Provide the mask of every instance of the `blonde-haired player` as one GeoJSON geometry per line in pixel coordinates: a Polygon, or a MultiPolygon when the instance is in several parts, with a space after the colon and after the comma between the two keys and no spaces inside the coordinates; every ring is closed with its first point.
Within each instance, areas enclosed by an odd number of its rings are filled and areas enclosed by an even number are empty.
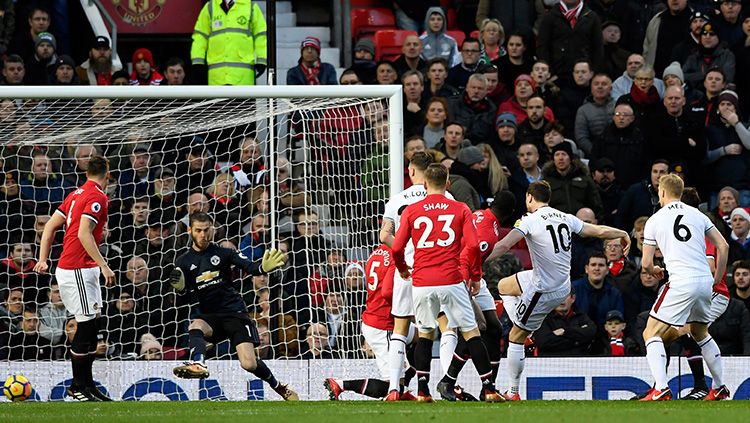
{"type": "Polygon", "coordinates": [[[712,388],[707,398],[712,400],[728,398],[729,392],[722,382],[723,372],[719,347],[708,333],[713,285],[720,283],[725,272],[729,245],[707,217],[697,209],[680,201],[684,188],[684,183],[677,175],[671,174],[660,177],[658,193],[661,209],[649,218],[645,226],[642,265],[647,272],[660,279],[664,277],[664,269],[654,264],[654,255],[657,245],[663,254],[666,269],[669,273],[669,281],[662,288],[652,308],[643,335],[646,346],[646,355],[655,383],[654,387],[641,401],[661,401],[671,399],[672,394],[667,384],[665,342],[675,339],[678,335],[676,328],[690,322],[690,332],[701,348],[702,354],[713,379],[712,388]],[[713,276],[706,260],[706,236],[716,248],[716,270],[713,276]]]}

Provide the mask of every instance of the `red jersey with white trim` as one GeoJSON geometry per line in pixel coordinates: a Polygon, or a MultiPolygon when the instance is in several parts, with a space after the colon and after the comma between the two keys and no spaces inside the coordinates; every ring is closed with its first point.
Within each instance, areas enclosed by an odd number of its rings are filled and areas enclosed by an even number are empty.
{"type": "Polygon", "coordinates": [[[62,204],[55,212],[65,218],[65,232],[63,244],[63,250],[58,264],[59,268],[70,270],[97,267],[96,263],[88,254],[83,247],[78,237],[78,232],[81,219],[89,219],[96,224],[93,234],[97,245],[101,244],[103,228],[106,223],[108,214],[108,198],[99,184],[88,179],[83,185],[67,196],[62,204]]]}
{"type": "MultiPolygon", "coordinates": [[[[724,296],[728,298],[730,297],[728,289],[726,282],[726,272],[722,277],[720,283],[713,285],[713,292],[717,293],[724,296]]],[[[706,256],[711,259],[716,260],[716,248],[710,241],[706,236],[706,256]]]]}
{"type": "Polygon", "coordinates": [[[367,294],[366,308],[362,315],[363,322],[369,326],[377,329],[389,331],[393,329],[394,325],[391,313],[393,289],[393,277],[395,270],[391,249],[385,245],[379,245],[370,255],[365,266],[367,286],[367,294]]]}
{"type": "Polygon", "coordinates": [[[467,263],[469,280],[480,281],[482,274],[480,252],[473,215],[466,204],[451,200],[440,194],[431,194],[424,199],[407,207],[401,217],[401,223],[397,232],[393,246],[393,255],[396,266],[400,271],[408,268],[405,259],[405,248],[410,239],[414,247],[414,267],[412,271],[412,285],[417,286],[436,286],[451,285],[462,282],[464,278],[461,269],[461,254],[463,249],[467,249],[467,263]]]}
{"type": "MultiPolygon", "coordinates": [[[[480,252],[480,259],[483,264],[492,252],[495,244],[500,241],[500,225],[493,213],[488,209],[483,210],[478,210],[473,213],[473,219],[476,229],[480,252]]],[[[461,256],[461,268],[464,279],[468,279],[468,251],[462,249],[461,256]]]]}

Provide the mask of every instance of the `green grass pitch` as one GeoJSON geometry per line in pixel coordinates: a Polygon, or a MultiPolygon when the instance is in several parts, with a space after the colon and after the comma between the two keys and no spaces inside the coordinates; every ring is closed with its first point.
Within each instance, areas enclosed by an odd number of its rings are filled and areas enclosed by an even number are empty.
{"type": "Polygon", "coordinates": [[[433,404],[399,403],[388,403],[373,401],[305,402],[295,403],[246,401],[242,402],[125,402],[103,403],[0,403],[0,421],[25,423],[39,421],[59,423],[108,422],[181,422],[218,422],[227,423],[241,421],[261,423],[293,422],[298,423],[371,422],[375,421],[394,422],[508,422],[517,423],[545,421],[558,423],[571,422],[677,422],[681,423],[702,422],[741,422],[750,419],[750,403],[745,401],[703,402],[675,401],[652,403],[643,403],[627,401],[532,401],[498,404],[437,402],[433,404]]]}

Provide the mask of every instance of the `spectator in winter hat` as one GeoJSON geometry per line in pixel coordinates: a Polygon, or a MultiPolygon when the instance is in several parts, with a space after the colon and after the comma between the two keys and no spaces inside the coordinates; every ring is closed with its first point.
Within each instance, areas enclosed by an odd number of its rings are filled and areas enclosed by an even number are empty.
{"type": "Polygon", "coordinates": [[[141,338],[140,359],[147,360],[161,360],[162,358],[163,350],[162,346],[158,341],[155,336],[149,333],[145,333],[141,338]]]}
{"type": "Polygon", "coordinates": [[[120,70],[112,74],[111,81],[111,85],[116,86],[125,86],[130,85],[130,77],[125,70],[120,70]]]}
{"type": "Polygon", "coordinates": [[[594,211],[596,217],[601,217],[603,213],[603,206],[595,182],[591,179],[585,166],[573,155],[572,143],[562,142],[552,147],[552,161],[543,166],[543,179],[550,184],[552,194],[549,205],[567,213],[575,214],[580,208],[587,207],[594,211]]]}
{"type": "Polygon", "coordinates": [[[375,83],[375,68],[376,64],[374,60],[375,54],[375,47],[373,41],[369,39],[360,39],[356,44],[354,48],[354,62],[351,67],[356,73],[360,81],[365,84],[371,84],[375,83]]]}
{"type": "Polygon", "coordinates": [[[681,64],[685,63],[688,57],[699,49],[700,45],[700,39],[703,26],[711,20],[709,16],[703,12],[696,10],[690,15],[690,24],[689,37],[676,45],[672,52],[671,59],[681,64]]]}
{"type": "Polygon", "coordinates": [[[41,32],[37,37],[35,41],[35,54],[26,64],[26,75],[28,83],[32,85],[48,85],[53,80],[54,76],[55,64],[57,57],[55,53],[57,44],[55,37],[51,33],[45,32],[41,32]]]}
{"type": "Polygon", "coordinates": [[[300,48],[300,57],[298,61],[298,65],[288,71],[287,76],[287,85],[337,85],[337,76],[334,66],[328,63],[324,63],[320,61],[321,43],[319,39],[315,37],[309,36],[302,41],[300,48]]]}
{"type": "Polygon", "coordinates": [[[730,83],[734,80],[736,65],[736,59],[734,53],[724,46],[721,41],[714,25],[710,23],[706,23],[702,28],[700,40],[700,45],[697,51],[689,55],[682,68],[685,75],[685,82],[692,87],[698,87],[705,77],[707,73],[711,68],[716,67],[720,68],[724,73],[726,78],[726,82],[730,83]]]}
{"type": "Polygon", "coordinates": [[[729,261],[733,262],[739,260],[747,259],[750,255],[750,215],[747,208],[738,207],[733,210],[731,214],[731,224],[732,230],[729,241],[729,261]]]}
{"type": "Polygon", "coordinates": [[[134,70],[131,74],[129,84],[132,85],[160,85],[163,79],[163,77],[156,69],[151,51],[145,48],[139,48],[133,53],[132,60],[134,70]]]}
{"type": "MultiPolygon", "coordinates": [[[[514,95],[508,100],[501,104],[498,108],[498,113],[509,112],[515,116],[518,126],[527,119],[526,107],[528,101],[536,91],[536,82],[529,74],[521,74],[516,79],[514,85],[514,95]]],[[[549,121],[554,120],[554,115],[551,109],[545,107],[544,117],[549,121]]]]}
{"type": "Polygon", "coordinates": [[[60,55],[55,62],[54,77],[52,81],[52,85],[77,85],[80,83],[75,71],[75,62],[69,55],[60,55]]]}
{"type": "Polygon", "coordinates": [[[740,0],[719,0],[719,8],[720,14],[713,19],[712,23],[714,23],[719,37],[728,47],[733,48],[741,44],[745,38],[743,33],[742,24],[744,19],[740,16],[743,6],[740,0]]]}

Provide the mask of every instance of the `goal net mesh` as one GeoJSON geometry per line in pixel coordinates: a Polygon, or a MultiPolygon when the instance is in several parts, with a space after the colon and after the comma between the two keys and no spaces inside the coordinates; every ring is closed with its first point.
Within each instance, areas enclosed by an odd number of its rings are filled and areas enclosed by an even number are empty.
{"type": "MultiPolygon", "coordinates": [[[[76,322],[65,312],[52,276],[33,273],[43,227],[65,196],[84,182],[88,158],[97,153],[110,158],[111,176],[106,191],[110,199],[108,224],[101,250],[118,277],[115,286],[102,289],[99,357],[109,359],[186,359],[188,354],[188,323],[199,312],[193,298],[176,296],[167,281],[175,259],[191,247],[187,227],[189,214],[203,210],[215,218],[215,242],[226,248],[237,249],[253,260],[259,260],[266,248],[279,248],[286,252],[287,266],[268,276],[250,276],[235,268],[236,287],[258,325],[261,341],[257,351],[261,358],[369,358],[359,327],[365,302],[364,261],[377,242],[378,219],[387,198],[389,173],[387,100],[369,98],[141,100],[132,99],[4,100],[0,103],[0,150],[3,170],[0,201],[1,261],[0,298],[0,359],[21,360],[66,359],[76,322]]],[[[229,341],[214,342],[207,357],[223,359],[237,357],[229,341]]],[[[52,275],[61,251],[63,231],[57,232],[51,254],[52,275]]]]}

